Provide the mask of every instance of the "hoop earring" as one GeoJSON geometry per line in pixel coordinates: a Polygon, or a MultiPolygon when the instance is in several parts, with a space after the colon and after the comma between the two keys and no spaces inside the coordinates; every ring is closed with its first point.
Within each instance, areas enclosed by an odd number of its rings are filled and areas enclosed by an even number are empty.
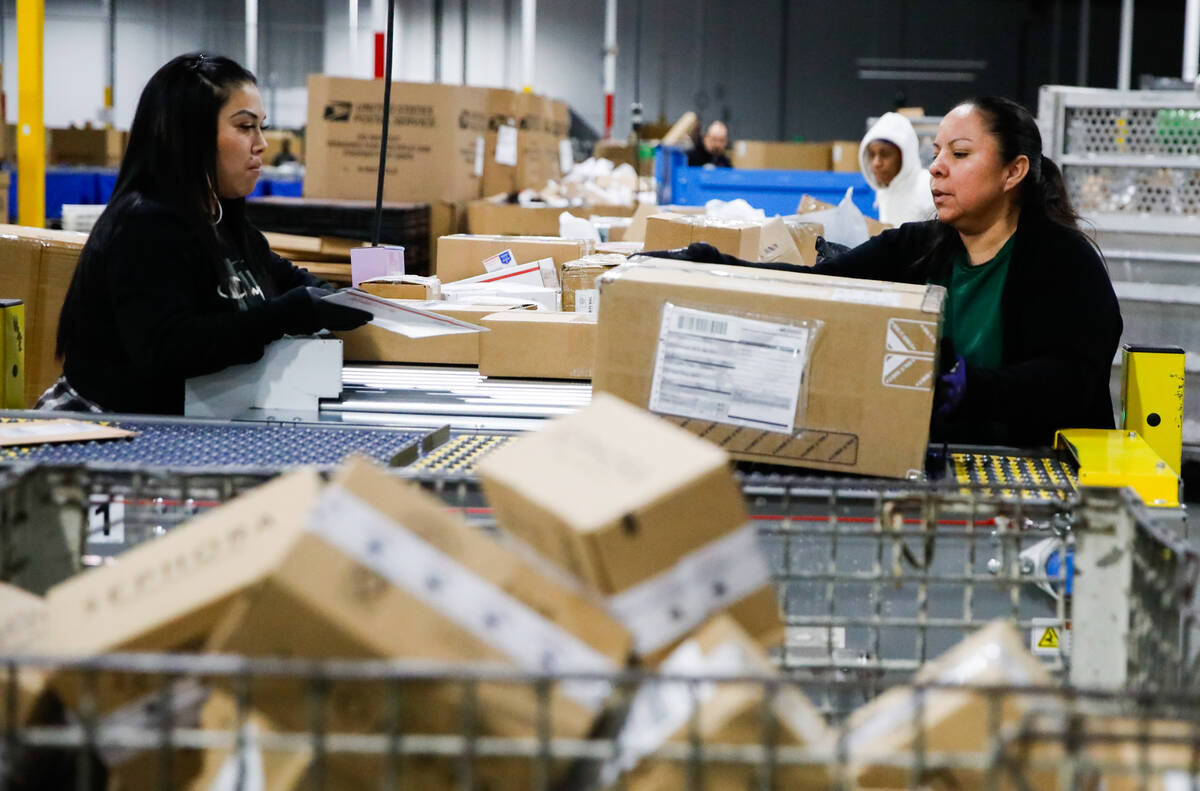
{"type": "Polygon", "coordinates": [[[216,218],[213,221],[213,225],[215,226],[219,224],[223,218],[223,206],[218,199],[217,204],[218,210],[216,218]]]}

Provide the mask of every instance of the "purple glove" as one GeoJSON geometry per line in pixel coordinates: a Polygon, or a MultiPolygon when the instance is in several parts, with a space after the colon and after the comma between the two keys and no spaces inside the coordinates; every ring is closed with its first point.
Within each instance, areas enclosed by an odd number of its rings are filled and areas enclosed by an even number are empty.
{"type": "Polygon", "coordinates": [[[960,355],[955,355],[955,364],[939,378],[935,394],[935,415],[944,417],[954,412],[960,405],[965,395],[966,387],[966,364],[964,358],[960,355]]]}

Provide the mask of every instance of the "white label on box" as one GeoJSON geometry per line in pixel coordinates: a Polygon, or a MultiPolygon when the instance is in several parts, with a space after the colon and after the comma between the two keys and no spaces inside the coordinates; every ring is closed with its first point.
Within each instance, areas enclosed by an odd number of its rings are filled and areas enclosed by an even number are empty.
{"type": "Polygon", "coordinates": [[[561,139],[559,143],[560,170],[562,175],[568,174],[574,168],[574,153],[572,144],[569,139],[561,139]]]}
{"type": "Polygon", "coordinates": [[[669,569],[608,599],[609,609],[633,635],[635,648],[641,653],[650,653],[661,648],[701,623],[711,614],[729,607],[770,582],[770,572],[759,546],[755,527],[750,523],[740,529],[709,543],[682,558],[669,569]]]}
{"type": "Polygon", "coordinates": [[[267,787],[262,751],[259,742],[257,725],[251,720],[247,720],[239,730],[240,741],[237,752],[230,754],[222,764],[216,778],[206,791],[266,791],[267,787]]]}
{"type": "MultiPolygon", "coordinates": [[[[342,487],[331,485],[324,489],[310,515],[308,529],[419,600],[480,640],[513,660],[520,667],[530,671],[552,673],[611,673],[616,669],[606,656],[491,582],[483,578],[342,487]]],[[[609,683],[600,681],[572,681],[561,684],[563,692],[582,707],[598,712],[611,689],[609,683]]]]}
{"type": "Polygon", "coordinates": [[[539,267],[542,285],[548,288],[559,289],[559,284],[557,270],[553,258],[543,258],[535,262],[539,267]]]}
{"type": "Polygon", "coordinates": [[[106,495],[93,494],[89,496],[87,542],[99,544],[123,544],[125,540],[125,504],[106,495]]]}
{"type": "Polygon", "coordinates": [[[474,177],[481,177],[483,173],[485,156],[485,142],[483,136],[477,136],[475,144],[475,150],[473,170],[474,177]]]}
{"type": "Polygon", "coordinates": [[[516,263],[511,250],[506,249],[496,254],[484,259],[482,263],[486,272],[490,273],[500,268],[512,265],[516,263]]]}
{"type": "Polygon", "coordinates": [[[512,125],[506,124],[500,126],[497,131],[497,140],[494,158],[497,164],[508,166],[516,166],[518,155],[518,135],[517,128],[512,125]]]}
{"type": "Polygon", "coordinates": [[[834,301],[891,307],[900,307],[901,298],[899,294],[880,289],[856,288],[835,288],[831,297],[834,301]]]}
{"type": "Polygon", "coordinates": [[[791,434],[794,430],[802,377],[809,359],[810,328],[678,307],[668,303],[664,306],[654,370],[649,409],[655,412],[791,434]]]}
{"type": "Polygon", "coordinates": [[[888,321],[886,344],[887,351],[894,352],[933,355],[938,351],[937,322],[893,318],[888,321]]]}
{"type": "Polygon", "coordinates": [[[597,312],[598,298],[598,289],[580,289],[575,291],[575,312],[582,313],[589,313],[593,314],[597,312]]]}

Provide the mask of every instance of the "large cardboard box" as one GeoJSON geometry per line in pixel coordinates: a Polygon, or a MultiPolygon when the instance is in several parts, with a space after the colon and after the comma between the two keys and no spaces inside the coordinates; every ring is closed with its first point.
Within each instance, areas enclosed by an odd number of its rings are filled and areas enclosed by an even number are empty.
{"type": "MultiPolygon", "coordinates": [[[[643,757],[666,742],[685,743],[698,737],[702,750],[717,745],[773,745],[777,747],[816,747],[830,738],[823,716],[798,689],[783,685],[771,693],[767,683],[724,680],[689,688],[685,682],[645,682],[636,694],[618,743],[623,747],[620,768],[639,761],[625,777],[623,787],[633,791],[669,791],[689,787],[687,762],[643,757]]],[[[684,676],[774,678],[779,672],[760,647],[731,617],[716,616],[681,643],[660,666],[662,674],[684,676]]],[[[723,763],[709,755],[705,758],[702,787],[711,791],[732,791],[759,787],[761,766],[748,763],[723,763]]],[[[776,766],[766,789],[812,789],[828,787],[826,769],[822,764],[776,766]]]]}
{"type": "MultiPolygon", "coordinates": [[[[538,552],[609,597],[609,606],[633,632],[637,649],[645,655],[661,650],[712,614],[750,600],[760,607],[764,602],[779,631],[778,609],[753,526],[748,524],[744,501],[724,452],[643,411],[600,393],[587,408],[560,419],[484,457],[477,468],[487,497],[501,526],[534,547],[538,552]]],[[[769,639],[754,612],[755,636],[769,639]]]]}
{"type": "Polygon", "coordinates": [[[588,218],[592,216],[620,217],[633,216],[635,206],[615,205],[581,206],[564,208],[522,205],[485,200],[480,200],[467,203],[467,231],[472,234],[539,236],[559,236],[559,216],[565,211],[577,217],[588,218]]]}
{"type": "Polygon", "coordinates": [[[49,163],[54,164],[111,167],[119,167],[123,156],[127,133],[122,131],[110,128],[93,128],[89,126],[82,128],[48,129],[48,142],[47,159],[49,163]]]}
{"type": "Polygon", "coordinates": [[[759,259],[762,223],[736,220],[725,220],[703,216],[672,213],[663,213],[648,217],[646,223],[645,250],[666,250],[685,247],[694,242],[706,242],[722,252],[746,261],[755,261],[759,259]]]}
{"type": "MultiPolygon", "coordinates": [[[[384,200],[428,202],[476,199],[480,194],[480,175],[476,170],[476,145],[487,132],[488,89],[449,85],[393,82],[384,200]]],[[[381,141],[383,85],[381,81],[313,75],[308,80],[308,114],[304,195],[311,198],[373,199],[376,192],[381,141]]]]}
{"type": "MultiPolygon", "coordinates": [[[[203,647],[211,631],[240,593],[260,583],[302,532],[305,519],[320,489],[320,480],[313,470],[303,469],[271,481],[175,529],[157,540],[136,546],[122,555],[121,562],[86,571],[50,589],[47,595],[46,647],[51,652],[63,655],[90,656],[115,651],[194,651],[203,647]]],[[[97,702],[101,713],[150,691],[155,678],[145,674],[132,675],[108,674],[98,681],[97,702]]],[[[75,674],[61,674],[52,681],[67,702],[74,700],[80,680],[75,674]]]]}
{"type": "MultiPolygon", "coordinates": [[[[346,360],[370,362],[393,362],[468,365],[478,365],[480,360],[480,337],[488,333],[457,334],[414,339],[369,324],[354,330],[336,333],[343,342],[343,355],[346,360]]],[[[506,306],[460,303],[413,301],[405,300],[406,304],[481,326],[484,318],[501,311],[515,309],[506,306]]]]}
{"type": "Polygon", "coordinates": [[[643,259],[602,275],[594,388],[659,414],[728,451],[734,458],[852,473],[904,478],[924,468],[944,289],[725,266],[643,259]]]}
{"type": "Polygon", "coordinates": [[[775,169],[829,171],[832,165],[832,145],[825,142],[805,143],[740,140],[733,145],[731,161],[735,168],[744,169],[775,169]]]}
{"type": "MultiPolygon", "coordinates": [[[[0,583],[0,654],[11,655],[45,652],[46,606],[43,598],[11,585],[0,583]]],[[[15,691],[15,695],[0,711],[0,727],[18,726],[28,722],[41,702],[46,689],[47,674],[41,668],[21,667],[18,662],[15,683],[11,685],[7,674],[2,678],[5,697],[15,691]],[[9,722],[10,711],[16,716],[14,722],[9,722]]]]}
{"type": "Polygon", "coordinates": [[[595,317],[589,314],[542,311],[507,311],[486,316],[480,323],[490,331],[479,335],[479,371],[482,376],[566,379],[590,379],[592,372],[595,350],[596,324],[595,317]]]}
{"type": "Polygon", "coordinates": [[[593,252],[594,243],[589,240],[577,240],[558,237],[525,237],[492,235],[486,236],[462,234],[439,238],[438,243],[438,264],[437,275],[443,284],[487,273],[482,261],[506,250],[513,252],[514,263],[527,264],[546,258],[553,258],[561,283],[561,267],[566,261],[575,260],[593,252]]]}
{"type": "MultiPolygon", "coordinates": [[[[967,638],[941,656],[925,664],[913,677],[914,684],[981,686],[992,685],[1009,687],[1012,691],[991,699],[985,692],[934,687],[919,690],[909,686],[894,687],[854,712],[847,722],[842,743],[856,788],[903,788],[909,781],[909,769],[897,764],[896,759],[912,758],[918,741],[925,752],[959,757],[987,755],[1002,728],[1024,722],[1035,712],[1053,710],[1057,703],[1048,696],[1021,692],[1022,687],[1049,687],[1053,681],[1042,662],[1028,652],[1027,642],[1008,621],[995,621],[967,638]]],[[[984,788],[982,774],[974,770],[939,768],[931,774],[949,779],[952,788],[984,788]]],[[[1047,788],[1052,771],[1033,783],[1034,788],[1047,788]]],[[[831,735],[829,748],[838,737],[831,735]]]]}
{"type": "Polygon", "coordinates": [[[488,197],[499,194],[512,194],[528,188],[538,190],[544,188],[549,180],[560,179],[559,141],[566,139],[570,125],[569,111],[565,103],[532,93],[515,93],[506,89],[490,89],[487,100],[487,133],[483,166],[482,195],[488,197]]]}
{"type": "MultiPolygon", "coordinates": [[[[624,665],[630,646],[630,634],[585,590],[520,548],[486,534],[446,509],[444,503],[363,460],[351,460],[330,482],[308,515],[307,529],[283,556],[277,556],[259,585],[248,591],[213,632],[208,649],[249,656],[301,656],[313,659],[409,658],[429,661],[430,666],[452,671],[456,663],[493,663],[531,671],[615,672],[624,665]]],[[[474,705],[474,728],[479,735],[534,737],[541,704],[534,684],[483,682],[474,687],[475,703],[469,703],[462,683],[426,681],[404,685],[404,730],[417,733],[461,733],[465,705],[474,705]]],[[[386,733],[389,712],[387,684],[364,682],[331,685],[325,698],[324,718],[330,731],[386,733]]],[[[547,698],[553,736],[579,739],[588,733],[611,691],[604,682],[556,685],[547,698]]],[[[283,679],[261,679],[250,690],[260,710],[286,728],[306,728],[312,714],[308,686],[283,679]]]]}
{"type": "Polygon", "coordinates": [[[627,262],[627,256],[617,253],[597,253],[564,263],[561,271],[562,307],[564,312],[596,313],[598,300],[598,291],[595,286],[596,279],[605,272],[627,262]]]}
{"type": "Polygon", "coordinates": [[[26,407],[32,407],[38,397],[61,375],[61,365],[55,356],[57,331],[61,309],[81,251],[87,238],[85,234],[0,224],[0,298],[21,298],[25,303],[26,349],[26,407]]]}

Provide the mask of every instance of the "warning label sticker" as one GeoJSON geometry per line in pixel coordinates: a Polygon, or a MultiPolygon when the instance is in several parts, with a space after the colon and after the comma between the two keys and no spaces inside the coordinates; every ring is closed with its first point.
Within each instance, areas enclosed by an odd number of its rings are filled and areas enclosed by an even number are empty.
{"type": "Polygon", "coordinates": [[[1070,621],[1064,622],[1055,618],[1033,618],[1030,630],[1030,649],[1033,654],[1045,657],[1057,657],[1069,654],[1070,650],[1070,621]]]}
{"type": "Polygon", "coordinates": [[[937,350],[937,322],[893,318],[889,320],[886,336],[882,378],[883,386],[905,389],[928,390],[933,386],[935,357],[937,350]]]}

